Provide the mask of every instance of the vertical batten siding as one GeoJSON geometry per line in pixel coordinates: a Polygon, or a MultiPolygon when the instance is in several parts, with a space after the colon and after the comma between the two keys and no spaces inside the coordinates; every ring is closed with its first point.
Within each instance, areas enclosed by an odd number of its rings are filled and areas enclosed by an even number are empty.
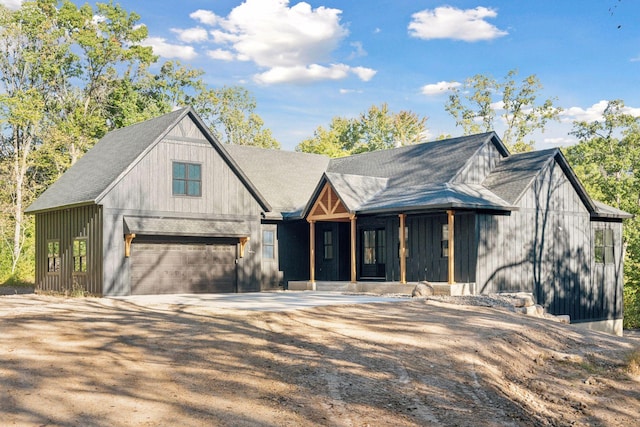
{"type": "Polygon", "coordinates": [[[479,243],[478,247],[477,280],[480,293],[523,291],[534,293],[538,302],[546,307],[552,314],[569,314],[573,320],[590,319],[597,315],[599,298],[593,296],[593,286],[590,282],[591,270],[591,234],[590,215],[573,187],[555,161],[540,174],[520,200],[518,210],[505,217],[496,217],[489,215],[478,215],[479,243]]]}
{"type": "Polygon", "coordinates": [[[472,157],[471,162],[461,170],[459,174],[455,178],[454,182],[458,183],[475,184],[481,184],[494,169],[502,157],[501,155],[493,143],[489,141],[481,148],[476,156],[472,157]]]}
{"type": "MultiPolygon", "coordinates": [[[[407,273],[407,281],[419,281],[446,282],[448,274],[448,259],[441,256],[442,225],[447,223],[447,216],[443,213],[438,214],[408,215],[405,223],[409,229],[409,256],[406,263],[407,273]]],[[[456,282],[475,282],[476,269],[475,265],[476,225],[475,214],[456,212],[455,217],[455,259],[454,272],[456,282]]],[[[399,264],[397,231],[398,223],[396,218],[395,223],[392,251],[394,255],[393,264],[399,264]]],[[[393,280],[399,280],[399,276],[394,276],[393,280]]]]}
{"type": "Polygon", "coordinates": [[[455,232],[455,280],[459,283],[474,283],[476,279],[476,248],[475,231],[476,215],[471,213],[461,213],[457,212],[455,215],[455,224],[454,228],[455,232]]]}
{"type": "Polygon", "coordinates": [[[102,273],[103,275],[101,236],[102,232],[102,210],[100,206],[93,205],[59,210],[36,214],[36,231],[38,238],[36,245],[36,289],[41,291],[64,292],[73,290],[75,285],[94,295],[102,295],[102,273]],[[78,237],[87,239],[87,273],[73,273],[73,241],[78,237]],[[60,241],[60,271],[56,273],[48,273],[47,243],[53,240],[60,241]]]}
{"type": "Polygon", "coordinates": [[[230,167],[223,161],[207,141],[200,142],[184,141],[162,141],[141,160],[100,202],[106,207],[125,209],[137,209],[143,211],[174,212],[180,214],[195,214],[200,213],[224,215],[259,215],[260,211],[259,205],[230,167]],[[202,197],[172,196],[172,161],[192,162],[202,164],[202,197]]]}
{"type": "Polygon", "coordinates": [[[103,244],[105,257],[104,286],[106,295],[129,295],[131,290],[130,259],[124,257],[124,235],[123,222],[125,216],[135,216],[240,220],[250,229],[250,238],[244,257],[237,260],[238,292],[260,291],[261,271],[261,245],[260,220],[261,206],[228,162],[224,160],[217,148],[213,146],[188,115],[177,125],[121,178],[100,201],[105,210],[103,244]],[[172,165],[174,161],[202,164],[202,197],[174,196],[172,188],[172,165]]]}

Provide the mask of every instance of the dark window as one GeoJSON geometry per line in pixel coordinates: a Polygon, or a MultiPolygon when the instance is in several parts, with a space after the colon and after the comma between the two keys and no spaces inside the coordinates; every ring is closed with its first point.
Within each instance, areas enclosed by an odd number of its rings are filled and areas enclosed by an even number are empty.
{"type": "Polygon", "coordinates": [[[612,229],[599,229],[595,231],[594,249],[595,263],[610,264],[614,263],[614,237],[612,229]]]}
{"type": "Polygon", "coordinates": [[[263,230],[263,240],[262,253],[264,259],[275,259],[275,234],[273,230],[263,230]]]}
{"type": "Polygon", "coordinates": [[[334,255],[333,254],[333,233],[330,231],[324,231],[323,235],[324,237],[324,259],[327,260],[332,260],[334,255]]]}
{"type": "Polygon", "coordinates": [[[385,236],[384,229],[379,229],[377,230],[364,230],[363,234],[364,260],[363,258],[364,264],[370,265],[375,264],[383,264],[385,257],[385,236]]]}
{"type": "Polygon", "coordinates": [[[47,272],[60,272],[60,246],[59,241],[49,241],[47,244],[47,255],[48,261],[47,272]]]}
{"type": "Polygon", "coordinates": [[[73,243],[73,254],[74,272],[87,272],[87,239],[75,239],[73,243]]]}
{"type": "Polygon", "coordinates": [[[441,257],[445,258],[449,256],[449,228],[448,224],[443,224],[442,227],[441,248],[441,257]]]}
{"type": "Polygon", "coordinates": [[[363,243],[364,249],[364,264],[372,265],[376,263],[376,238],[375,240],[376,235],[375,230],[365,230],[363,234],[364,244],[363,243]]]}
{"type": "MultiPolygon", "coordinates": [[[[405,226],[404,236],[405,244],[404,242],[405,248],[405,258],[409,258],[409,231],[408,233],[409,227],[405,226]]],[[[398,243],[398,257],[400,258],[401,255],[400,250],[400,243],[398,243]]],[[[398,237],[400,242],[401,234],[401,230],[399,226],[399,232],[398,237]]]]}
{"type": "Polygon", "coordinates": [[[202,183],[201,176],[201,165],[197,164],[177,162],[173,162],[173,179],[172,183],[173,189],[173,195],[179,195],[195,197],[200,197],[202,193],[201,188],[202,183]]]}

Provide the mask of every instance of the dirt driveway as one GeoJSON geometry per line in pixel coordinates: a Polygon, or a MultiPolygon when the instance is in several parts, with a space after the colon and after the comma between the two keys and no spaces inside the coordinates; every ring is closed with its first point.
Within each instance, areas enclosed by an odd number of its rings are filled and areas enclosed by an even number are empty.
{"type": "Polygon", "coordinates": [[[525,317],[499,309],[446,304],[432,301],[399,299],[386,303],[326,306],[293,311],[253,311],[194,305],[159,303],[149,307],[114,299],[66,299],[33,295],[0,296],[0,416],[2,425],[37,426],[267,426],[542,426],[585,425],[632,426],[640,419],[640,377],[627,373],[627,357],[635,351],[640,359],[640,338],[621,338],[577,329],[551,321],[525,317]]]}

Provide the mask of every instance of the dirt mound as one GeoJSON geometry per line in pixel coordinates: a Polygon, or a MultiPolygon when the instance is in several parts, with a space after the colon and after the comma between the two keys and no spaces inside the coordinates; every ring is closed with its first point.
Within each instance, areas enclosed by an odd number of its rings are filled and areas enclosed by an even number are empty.
{"type": "Polygon", "coordinates": [[[262,426],[324,425],[333,426],[557,426],[633,426],[640,417],[640,377],[628,373],[628,359],[634,352],[640,359],[640,338],[623,338],[577,329],[571,326],[488,307],[457,305],[431,300],[399,300],[393,303],[325,307],[281,313],[209,310],[205,307],[164,307],[144,308],[122,301],[103,299],[66,299],[33,295],[0,297],[0,411],[5,425],[77,425],[98,426],[199,425],[262,426]]]}

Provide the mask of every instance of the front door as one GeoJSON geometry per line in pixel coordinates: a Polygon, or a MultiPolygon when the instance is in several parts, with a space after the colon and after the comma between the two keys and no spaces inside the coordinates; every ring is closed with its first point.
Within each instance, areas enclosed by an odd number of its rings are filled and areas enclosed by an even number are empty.
{"type": "Polygon", "coordinates": [[[349,223],[337,222],[330,223],[321,223],[317,224],[316,233],[316,279],[322,281],[345,281],[350,279],[350,258],[349,223]]]}
{"type": "Polygon", "coordinates": [[[385,248],[385,228],[377,228],[375,229],[364,229],[361,236],[362,240],[361,279],[381,279],[385,278],[385,261],[386,257],[385,248]]]}

